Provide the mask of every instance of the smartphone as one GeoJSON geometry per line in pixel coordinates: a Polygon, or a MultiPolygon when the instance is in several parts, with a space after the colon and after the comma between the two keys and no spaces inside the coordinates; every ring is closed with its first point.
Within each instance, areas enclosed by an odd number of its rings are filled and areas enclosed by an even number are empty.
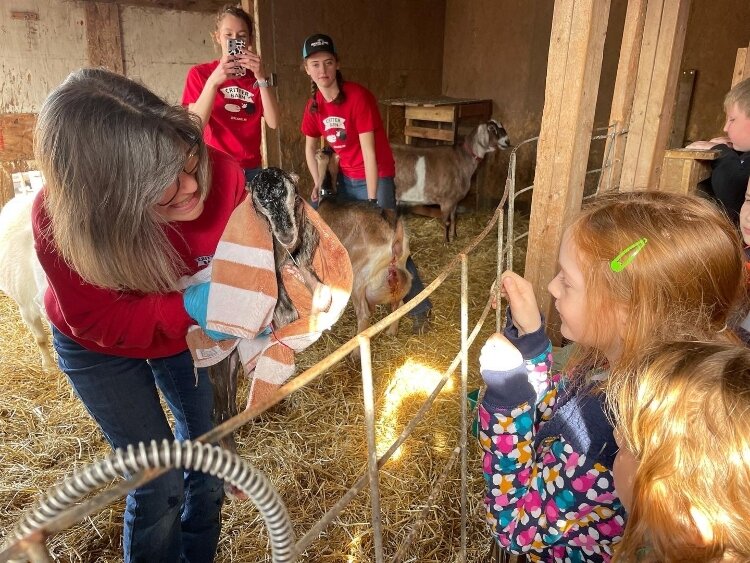
{"type": "MultiPolygon", "coordinates": [[[[241,39],[229,38],[227,40],[228,54],[233,56],[240,55],[244,49],[246,45],[245,40],[241,39]]],[[[237,77],[241,77],[246,75],[246,70],[243,66],[238,66],[234,68],[234,75],[237,77]]]]}

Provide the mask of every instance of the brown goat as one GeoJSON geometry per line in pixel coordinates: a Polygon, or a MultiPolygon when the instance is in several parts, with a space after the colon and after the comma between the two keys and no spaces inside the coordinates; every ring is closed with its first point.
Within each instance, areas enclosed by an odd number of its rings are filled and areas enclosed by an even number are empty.
{"type": "Polygon", "coordinates": [[[507,133],[501,124],[493,119],[481,124],[468,135],[462,144],[453,146],[419,147],[408,145],[392,145],[396,168],[396,198],[399,204],[412,205],[436,204],[440,206],[441,216],[445,231],[446,243],[456,238],[456,210],[458,203],[468,194],[471,179],[481,161],[487,153],[510,147],[510,143],[507,133]]]}
{"type": "MultiPolygon", "coordinates": [[[[409,254],[409,241],[402,218],[398,218],[395,211],[380,209],[365,202],[336,202],[330,198],[321,199],[318,211],[322,219],[329,225],[349,254],[353,272],[353,284],[351,298],[357,318],[357,331],[361,332],[369,327],[369,318],[378,304],[390,304],[393,311],[397,308],[411,287],[412,277],[405,267],[409,254]]],[[[327,170],[327,156],[320,151],[316,157],[322,170],[327,170]]],[[[395,323],[386,330],[389,335],[396,335],[399,325],[395,323]]]]}
{"type": "MultiPolygon", "coordinates": [[[[336,178],[338,171],[338,156],[325,149],[316,152],[319,177],[323,178],[321,190],[321,202],[317,211],[328,224],[347,250],[351,261],[354,278],[351,298],[358,321],[358,333],[370,326],[369,318],[377,305],[390,303],[392,311],[397,308],[411,287],[412,277],[406,268],[406,262],[410,254],[408,237],[403,220],[392,210],[383,210],[364,202],[336,202],[334,197],[324,197],[335,192],[336,178]]],[[[391,335],[396,335],[399,325],[395,323],[385,331],[391,335]]]]}

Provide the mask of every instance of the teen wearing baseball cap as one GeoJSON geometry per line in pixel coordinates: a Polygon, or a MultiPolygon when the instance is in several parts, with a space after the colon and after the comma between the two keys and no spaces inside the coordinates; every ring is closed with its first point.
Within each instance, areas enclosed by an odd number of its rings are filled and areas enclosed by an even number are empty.
{"type": "MultiPolygon", "coordinates": [[[[339,68],[339,58],[332,39],[325,34],[314,34],[305,39],[302,50],[305,71],[311,79],[311,98],[304,109],[301,130],[306,137],[306,161],[314,184],[311,196],[313,203],[317,203],[323,178],[318,176],[315,154],[319,146],[319,137],[324,137],[326,141],[339,156],[341,172],[338,176],[337,197],[341,200],[367,200],[387,209],[396,209],[394,176],[395,172],[394,158],[383,125],[376,99],[368,89],[357,83],[344,80],[339,68]]],[[[428,331],[432,305],[429,300],[424,300],[409,313],[413,321],[413,332],[419,334],[428,331]]],[[[420,293],[424,287],[411,256],[406,265],[413,277],[412,286],[404,301],[420,293]]]]}

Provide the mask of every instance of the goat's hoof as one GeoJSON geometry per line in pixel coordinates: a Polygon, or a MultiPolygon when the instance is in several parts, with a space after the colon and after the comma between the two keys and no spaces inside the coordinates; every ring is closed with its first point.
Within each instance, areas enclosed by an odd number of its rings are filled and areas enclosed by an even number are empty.
{"type": "Polygon", "coordinates": [[[431,330],[431,319],[432,315],[431,310],[427,310],[412,317],[412,333],[416,335],[423,335],[427,333],[431,330]]]}

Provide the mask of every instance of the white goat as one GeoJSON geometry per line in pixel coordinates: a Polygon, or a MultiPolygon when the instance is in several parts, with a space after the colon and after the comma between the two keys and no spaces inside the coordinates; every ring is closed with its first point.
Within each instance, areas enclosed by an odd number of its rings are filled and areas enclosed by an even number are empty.
{"type": "Polygon", "coordinates": [[[506,130],[494,119],[481,124],[466,136],[464,143],[454,146],[418,147],[410,145],[392,145],[396,168],[396,198],[400,204],[413,205],[436,204],[440,206],[442,221],[444,225],[446,242],[456,238],[456,207],[469,191],[471,178],[485,155],[498,149],[506,149],[511,146],[506,130]]]}
{"type": "Polygon", "coordinates": [[[42,367],[51,370],[55,365],[50,349],[50,344],[42,302],[47,285],[45,275],[35,253],[33,240],[31,220],[31,211],[34,196],[19,196],[10,200],[0,211],[0,290],[13,299],[18,305],[22,319],[31,331],[39,348],[42,367]]]}

